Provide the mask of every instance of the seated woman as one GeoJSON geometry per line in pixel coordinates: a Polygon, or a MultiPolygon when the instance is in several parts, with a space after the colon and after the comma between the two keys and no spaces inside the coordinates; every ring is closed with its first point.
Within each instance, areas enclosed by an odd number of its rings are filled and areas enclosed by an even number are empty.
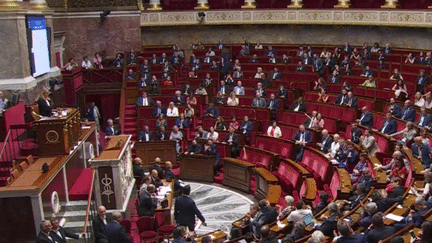
{"type": "Polygon", "coordinates": [[[389,135],[392,137],[394,137],[403,134],[403,136],[402,138],[398,140],[398,143],[406,144],[408,142],[412,140],[413,140],[417,133],[417,131],[415,128],[413,123],[411,122],[407,122],[406,124],[406,128],[398,132],[389,135]]]}
{"type": "Polygon", "coordinates": [[[317,103],[318,102],[326,103],[328,100],[329,96],[324,89],[320,89],[318,95],[317,103]]]}
{"type": "Polygon", "coordinates": [[[376,88],[376,83],[372,75],[371,75],[361,84],[360,85],[360,86],[370,88],[376,88]]]}
{"type": "Polygon", "coordinates": [[[220,116],[219,115],[216,119],[216,121],[214,127],[215,130],[222,130],[226,131],[227,130],[227,126],[222,117],[220,116]]]}
{"type": "Polygon", "coordinates": [[[426,94],[425,95],[425,103],[424,105],[426,109],[432,109],[432,96],[430,92],[426,94]]]}
{"type": "Polygon", "coordinates": [[[312,128],[319,131],[325,128],[324,127],[325,122],[323,118],[322,117],[321,113],[318,113],[316,117],[317,118],[313,120],[313,123],[312,128]]]}
{"type": "Polygon", "coordinates": [[[162,113],[156,121],[156,128],[160,128],[162,126],[167,127],[167,120],[165,119],[165,115],[163,114],[162,113]]]}
{"type": "Polygon", "coordinates": [[[408,175],[408,171],[401,158],[399,157],[400,158],[395,158],[395,162],[396,161],[391,169],[391,172],[389,176],[389,179],[392,180],[392,179],[397,177],[401,179],[401,185],[405,185],[405,181],[408,175]]]}
{"type": "Polygon", "coordinates": [[[169,140],[176,141],[176,149],[177,155],[179,154],[180,150],[180,143],[183,138],[183,134],[182,133],[177,126],[174,126],[172,131],[169,137],[169,140]]]}
{"type": "Polygon", "coordinates": [[[367,161],[368,157],[367,153],[363,153],[360,155],[360,159],[357,163],[353,170],[353,171],[350,175],[351,183],[353,184],[357,182],[360,178],[362,176],[363,170],[363,169],[368,167],[367,161]]]}
{"type": "Polygon", "coordinates": [[[218,142],[218,136],[219,136],[218,132],[215,131],[214,127],[210,127],[209,131],[207,135],[207,139],[210,139],[214,141],[212,142],[218,142]]]}
{"type": "Polygon", "coordinates": [[[177,117],[179,116],[179,112],[178,109],[172,101],[171,103],[170,101],[169,106],[167,110],[167,117],[177,117]]]}
{"type": "Polygon", "coordinates": [[[225,105],[226,103],[225,99],[222,92],[220,91],[219,91],[216,96],[215,99],[214,104],[217,105],[225,105]]]}
{"type": "Polygon", "coordinates": [[[162,86],[167,86],[165,87],[170,86],[172,87],[173,86],[173,82],[171,80],[171,76],[167,76],[165,80],[162,82],[162,86]]]}
{"type": "Polygon", "coordinates": [[[354,48],[351,54],[350,59],[354,60],[356,68],[357,67],[362,66],[362,57],[360,53],[357,48],[354,48]]]}
{"type": "Polygon", "coordinates": [[[273,121],[271,126],[268,127],[267,131],[267,135],[270,137],[278,138],[282,136],[282,133],[280,127],[277,126],[277,122],[275,121],[273,121]]]}
{"type": "Polygon", "coordinates": [[[407,57],[408,58],[406,58],[404,63],[409,64],[414,64],[416,60],[415,54],[414,56],[412,53],[409,53],[407,57]]]}
{"type": "Polygon", "coordinates": [[[425,101],[421,93],[419,92],[418,91],[415,95],[415,98],[414,105],[419,107],[423,107],[425,105],[425,101]]]}
{"type": "Polygon", "coordinates": [[[102,57],[97,53],[95,53],[93,60],[94,67],[98,69],[103,69],[102,61],[102,57]]]}
{"type": "Polygon", "coordinates": [[[326,156],[332,159],[335,157],[338,152],[340,148],[340,143],[339,143],[341,138],[340,138],[338,134],[334,134],[333,137],[333,141],[329,150],[329,152],[326,156]]]}
{"type": "Polygon", "coordinates": [[[68,62],[63,68],[68,71],[72,71],[73,69],[78,67],[78,65],[75,61],[74,58],[70,58],[68,62]]]}
{"type": "Polygon", "coordinates": [[[259,68],[258,66],[257,71],[257,72],[254,77],[256,79],[265,79],[265,74],[260,66],[259,68]]]}
{"type": "Polygon", "coordinates": [[[235,116],[233,115],[231,118],[231,122],[229,123],[229,127],[233,127],[235,129],[233,130],[238,130],[238,129],[240,125],[241,124],[237,121],[235,116]]]}
{"type": "Polygon", "coordinates": [[[179,118],[175,121],[175,125],[180,129],[185,129],[189,127],[189,118],[185,117],[185,114],[184,113],[180,113],[180,114],[179,118]]]}
{"type": "Polygon", "coordinates": [[[39,110],[39,115],[47,117],[51,117],[52,115],[52,111],[55,107],[55,105],[54,103],[49,97],[50,92],[47,90],[43,90],[40,94],[39,98],[37,102],[39,110]]]}
{"type": "Polygon", "coordinates": [[[239,98],[237,98],[234,92],[231,92],[230,95],[227,100],[227,105],[230,106],[238,106],[239,104],[239,98]]]}
{"type": "Polygon", "coordinates": [[[398,98],[402,95],[403,95],[407,98],[408,97],[408,93],[407,88],[403,81],[404,80],[399,79],[396,84],[392,87],[392,89],[395,93],[396,98],[398,98]]]}
{"type": "Polygon", "coordinates": [[[315,82],[315,85],[313,89],[316,90],[324,89],[325,91],[327,90],[326,87],[325,80],[323,78],[319,78],[318,81],[315,82]]]}
{"type": "Polygon", "coordinates": [[[388,79],[397,80],[402,80],[403,82],[403,78],[401,74],[400,74],[398,69],[394,69],[393,73],[391,77],[388,79]]]}
{"type": "Polygon", "coordinates": [[[191,104],[187,104],[187,105],[183,113],[185,114],[185,117],[190,118],[192,118],[194,115],[194,111],[195,113],[193,106],[192,108],[191,104]]]}
{"type": "Polygon", "coordinates": [[[197,75],[196,67],[194,65],[189,72],[188,75],[189,78],[195,78],[199,77],[197,75]]]}
{"type": "Polygon", "coordinates": [[[294,204],[294,198],[292,196],[288,195],[284,198],[286,206],[283,210],[280,206],[278,212],[279,214],[277,218],[277,220],[281,220],[285,218],[286,218],[286,216],[290,214],[294,209],[293,202],[294,204]]]}
{"type": "Polygon", "coordinates": [[[187,97],[186,102],[186,104],[195,105],[197,105],[197,100],[195,96],[194,97],[193,93],[189,93],[191,94],[187,97]]]}

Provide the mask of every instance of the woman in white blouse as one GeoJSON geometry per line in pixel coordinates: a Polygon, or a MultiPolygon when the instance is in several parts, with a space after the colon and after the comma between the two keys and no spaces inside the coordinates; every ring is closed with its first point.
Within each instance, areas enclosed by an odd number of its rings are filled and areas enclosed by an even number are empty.
{"type": "Polygon", "coordinates": [[[255,49],[263,49],[263,47],[260,43],[260,41],[257,41],[256,46],[255,44],[255,49]]]}
{"type": "Polygon", "coordinates": [[[269,126],[267,130],[267,134],[268,136],[278,138],[282,136],[282,133],[280,127],[277,126],[277,122],[275,121],[273,121],[271,126],[269,126]]]}
{"type": "Polygon", "coordinates": [[[86,55],[85,57],[84,55],[82,63],[82,67],[86,69],[92,69],[93,67],[92,63],[91,62],[86,55]]]}
{"type": "Polygon", "coordinates": [[[259,79],[265,79],[265,74],[263,72],[262,68],[260,67],[257,68],[257,72],[254,77],[254,78],[259,79]]]}
{"type": "Polygon", "coordinates": [[[230,95],[227,100],[227,105],[230,106],[238,106],[239,104],[239,100],[236,96],[234,92],[231,92],[230,95]]]}
{"type": "Polygon", "coordinates": [[[417,92],[415,95],[415,100],[414,105],[418,106],[419,107],[423,107],[425,105],[425,101],[420,92],[417,92]]]}
{"type": "Polygon", "coordinates": [[[337,153],[339,150],[340,149],[340,145],[339,140],[340,138],[338,134],[334,134],[333,137],[333,141],[329,150],[329,153],[325,156],[332,158],[334,158],[337,153]]]}
{"type": "Polygon", "coordinates": [[[169,104],[169,108],[167,110],[167,117],[177,117],[179,116],[179,112],[177,106],[176,108],[173,102],[170,102],[169,104]]]}
{"type": "Polygon", "coordinates": [[[210,139],[214,141],[212,142],[217,142],[218,140],[218,136],[219,136],[218,132],[215,131],[214,127],[210,127],[210,129],[208,130],[210,130],[207,136],[208,136],[207,139],[210,139]]]}

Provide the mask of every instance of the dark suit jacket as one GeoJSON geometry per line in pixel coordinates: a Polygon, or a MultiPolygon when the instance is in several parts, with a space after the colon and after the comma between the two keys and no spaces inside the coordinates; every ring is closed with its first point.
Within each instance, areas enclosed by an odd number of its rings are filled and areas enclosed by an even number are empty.
{"type": "Polygon", "coordinates": [[[426,126],[430,126],[432,122],[432,120],[430,114],[425,113],[425,114],[420,115],[419,119],[417,123],[417,125],[418,125],[422,127],[426,126]],[[420,123],[422,116],[423,118],[423,120],[421,124],[420,123]]]}
{"type": "Polygon", "coordinates": [[[333,230],[337,229],[336,228],[336,222],[337,224],[336,217],[338,215],[332,215],[324,221],[319,228],[319,230],[326,236],[331,237],[335,236],[333,234],[333,230]]]}
{"type": "MultiPolygon", "coordinates": [[[[152,115],[155,117],[158,116],[158,107],[154,107],[152,115]]],[[[160,113],[166,115],[166,108],[162,106],[160,107],[160,111],[161,109],[160,113]]]]}
{"type": "Polygon", "coordinates": [[[180,105],[179,104],[183,105],[185,104],[185,100],[184,96],[179,96],[181,97],[175,96],[174,95],[173,101],[176,105],[180,105]]]}
{"type": "MultiPolygon", "coordinates": [[[[298,111],[301,112],[306,112],[306,105],[303,101],[300,105],[300,106],[298,111]]],[[[299,104],[299,102],[297,101],[295,102],[291,105],[290,110],[294,111],[294,110],[299,104]]]]}
{"type": "Polygon", "coordinates": [[[46,101],[41,98],[39,98],[37,102],[39,109],[39,114],[42,116],[50,117],[52,114],[52,109],[56,107],[55,106],[54,103],[50,100],[47,101],[50,103],[49,107],[46,101]]]}
{"type": "MultiPolygon", "coordinates": [[[[144,102],[143,104],[143,98],[141,97],[139,97],[136,102],[136,105],[139,106],[143,106],[144,102]]],[[[154,104],[153,99],[152,101],[151,97],[147,97],[147,106],[153,106],[154,104]]]]}
{"type": "MultiPolygon", "coordinates": [[[[226,94],[226,95],[230,93],[230,87],[229,86],[225,84],[224,87],[224,93],[222,94],[226,94]]],[[[222,91],[222,86],[219,86],[219,87],[218,91],[222,91]]]]}
{"type": "Polygon", "coordinates": [[[149,168],[149,170],[150,174],[152,170],[156,170],[158,172],[158,176],[159,178],[163,178],[163,169],[158,165],[155,164],[149,168]]]}
{"type": "Polygon", "coordinates": [[[428,144],[423,144],[421,149],[421,153],[420,155],[419,153],[418,145],[415,143],[414,143],[411,145],[412,155],[417,158],[418,156],[421,155],[421,162],[426,168],[429,168],[432,162],[430,156],[432,153],[430,146],[426,145],[428,144]]]}
{"type": "Polygon", "coordinates": [[[374,122],[373,120],[373,116],[371,112],[370,113],[369,111],[364,114],[362,114],[360,120],[360,124],[364,126],[369,127],[373,126],[374,122]],[[363,120],[362,118],[363,116],[363,120]]]}
{"type": "Polygon", "coordinates": [[[190,123],[189,125],[189,120],[190,119],[186,118],[183,120],[183,124],[181,124],[181,120],[179,117],[177,120],[176,118],[175,125],[178,126],[180,129],[180,125],[182,125],[184,129],[189,127],[190,123]]]}
{"type": "Polygon", "coordinates": [[[329,135],[326,139],[323,138],[322,137],[321,142],[323,146],[320,150],[321,151],[325,153],[327,153],[330,148],[333,141],[333,138],[330,136],[329,135]]]}
{"type": "Polygon", "coordinates": [[[355,164],[358,162],[358,152],[354,149],[351,151],[348,150],[347,161],[348,163],[355,164]],[[351,154],[348,153],[352,152],[351,153],[351,154]]]}
{"type": "Polygon", "coordinates": [[[285,96],[285,99],[288,100],[288,90],[286,89],[280,90],[279,88],[277,95],[277,97],[285,96]]]}
{"type": "MultiPolygon", "coordinates": [[[[232,145],[234,149],[238,149],[239,147],[239,138],[237,134],[233,133],[232,144],[232,145]]],[[[229,138],[230,138],[230,134],[228,133],[224,141],[227,142],[228,142],[229,138]]]]}
{"type": "MultiPolygon", "coordinates": [[[[53,241],[48,238],[44,233],[40,232],[39,232],[37,237],[37,241],[35,242],[40,243],[53,243],[57,242],[56,239],[53,238],[53,241]]],[[[51,233],[50,236],[52,239],[51,233]]]]}
{"type": "Polygon", "coordinates": [[[117,222],[115,221],[108,223],[106,227],[106,232],[108,240],[108,243],[133,243],[133,240],[131,239],[130,238],[126,231],[124,227],[117,222]]]}
{"type": "Polygon", "coordinates": [[[421,86],[427,86],[425,85],[429,84],[429,77],[425,75],[424,77],[423,75],[423,78],[420,82],[421,77],[419,75],[416,80],[416,84],[420,85],[421,86]]]}
{"type": "Polygon", "coordinates": [[[373,229],[371,230],[367,230],[365,233],[366,241],[369,243],[375,243],[392,235],[396,232],[396,229],[394,227],[390,226],[381,226],[383,227],[373,229]]]}
{"type": "Polygon", "coordinates": [[[264,98],[254,98],[251,104],[251,106],[256,107],[262,107],[262,108],[266,107],[266,102],[264,98]]]}
{"type": "MultiPolygon", "coordinates": [[[[263,88],[261,93],[263,94],[260,96],[265,97],[266,95],[266,90],[263,88]]],[[[254,94],[256,94],[258,90],[258,89],[256,86],[254,89],[254,94]]]]}
{"type": "Polygon", "coordinates": [[[351,141],[357,144],[359,144],[360,140],[359,139],[362,135],[362,131],[358,128],[354,130],[353,128],[351,131],[351,141]]]}
{"type": "Polygon", "coordinates": [[[270,79],[281,79],[281,72],[277,71],[279,72],[274,72],[273,70],[270,74],[270,79]]]}
{"type": "Polygon", "coordinates": [[[101,218],[97,215],[93,218],[93,223],[92,225],[96,242],[97,243],[99,240],[104,239],[106,240],[107,239],[106,232],[106,226],[101,218]]]}
{"type": "Polygon", "coordinates": [[[58,230],[58,231],[63,236],[61,237],[56,233],[53,231],[50,232],[50,236],[58,242],[61,243],[67,243],[66,238],[66,237],[75,239],[79,239],[79,235],[71,233],[60,226],[58,230]]]}
{"type": "Polygon", "coordinates": [[[371,68],[369,71],[365,69],[366,70],[363,70],[362,74],[368,76],[374,76],[374,72],[371,68]]]}
{"type": "Polygon", "coordinates": [[[351,100],[348,96],[345,100],[344,104],[347,105],[349,105],[350,104],[352,108],[353,107],[357,107],[358,103],[358,101],[356,97],[352,97],[351,100]],[[351,104],[349,103],[351,102],[351,104]]]}
{"type": "Polygon", "coordinates": [[[146,135],[145,131],[141,131],[139,135],[139,141],[152,141],[154,140],[153,132],[151,131],[148,132],[149,138],[148,140],[147,140],[145,135],[146,135]]]}
{"type": "Polygon", "coordinates": [[[241,126],[240,124],[239,130],[246,134],[247,137],[252,130],[253,130],[253,126],[252,122],[248,121],[247,122],[243,121],[242,120],[241,126]],[[246,126],[246,129],[243,128],[246,126]]]}
{"type": "Polygon", "coordinates": [[[312,65],[313,63],[313,62],[312,58],[308,57],[309,58],[302,58],[302,63],[305,64],[306,64],[306,60],[307,61],[307,65],[312,65]]]}
{"type": "Polygon", "coordinates": [[[166,131],[163,133],[160,131],[159,130],[156,134],[156,141],[163,140],[168,140],[169,138],[169,133],[166,131]],[[162,140],[162,134],[164,137],[162,140]]]}
{"type": "Polygon", "coordinates": [[[150,217],[154,216],[155,212],[155,208],[157,207],[157,199],[153,198],[147,190],[143,190],[139,195],[139,197],[140,203],[138,209],[137,207],[138,214],[140,217],[143,216],[150,216],[150,217]]]}
{"type": "Polygon", "coordinates": [[[133,172],[134,176],[139,176],[143,177],[144,176],[144,172],[143,168],[139,165],[137,164],[133,164],[133,172]]]}
{"type": "Polygon", "coordinates": [[[174,216],[176,221],[178,225],[192,226],[195,225],[195,215],[203,222],[205,222],[205,220],[195,203],[189,196],[182,195],[182,196],[177,197],[175,201],[175,207],[174,216]]]}
{"type": "Polygon", "coordinates": [[[271,107],[272,110],[276,110],[280,108],[280,104],[279,100],[275,99],[271,100],[273,99],[269,99],[267,102],[267,103],[266,107],[270,108],[271,101],[273,101],[273,103],[271,107]]]}
{"type": "Polygon", "coordinates": [[[400,112],[398,116],[397,117],[402,119],[406,121],[409,121],[414,122],[416,113],[415,109],[412,107],[404,107],[400,112]]]}
{"type": "Polygon", "coordinates": [[[399,117],[400,111],[401,113],[401,108],[399,104],[394,104],[393,109],[392,111],[389,110],[392,114],[393,115],[397,117],[399,117]]]}
{"type": "Polygon", "coordinates": [[[164,64],[166,60],[167,62],[168,58],[166,57],[162,57],[158,60],[159,64],[164,64]]]}
{"type": "Polygon", "coordinates": [[[360,233],[361,234],[355,234],[347,236],[343,236],[337,239],[336,243],[363,243],[365,242],[365,238],[364,234],[360,233]]]}
{"type": "Polygon", "coordinates": [[[389,194],[388,194],[387,198],[396,198],[401,196],[405,193],[405,189],[400,186],[395,188],[394,188],[392,192],[389,194]]]}
{"type": "Polygon", "coordinates": [[[374,181],[373,177],[366,178],[362,175],[359,180],[358,182],[361,183],[365,186],[367,192],[368,191],[369,191],[372,186],[374,185],[374,181]]]}
{"type": "Polygon", "coordinates": [[[338,105],[340,105],[345,103],[347,99],[347,96],[342,94],[339,94],[336,99],[334,103],[338,105]]]}
{"type": "MultiPolygon", "coordinates": [[[[311,143],[312,141],[312,137],[309,131],[306,130],[304,133],[305,135],[304,134],[304,139],[306,143],[311,143]]],[[[293,137],[292,140],[297,141],[299,141],[301,136],[301,132],[299,131],[297,131],[293,137]]]]}
{"type": "Polygon", "coordinates": [[[106,136],[111,136],[118,135],[119,133],[118,128],[117,130],[116,126],[113,126],[112,128],[108,126],[107,128],[106,126],[106,136]]]}
{"type": "Polygon", "coordinates": [[[397,130],[397,124],[396,120],[392,119],[388,119],[390,120],[385,120],[382,126],[379,130],[379,131],[384,133],[387,134],[392,134],[396,132],[397,130]],[[386,124],[387,123],[388,123],[384,130],[383,132],[382,130],[386,124]]]}
{"type": "Polygon", "coordinates": [[[258,215],[256,219],[255,219],[251,222],[251,226],[255,226],[255,227],[259,232],[259,230],[263,225],[271,223],[275,221],[276,221],[278,214],[274,208],[272,207],[267,207],[260,210],[260,214],[258,215]]]}
{"type": "Polygon", "coordinates": [[[196,154],[198,154],[202,153],[202,146],[199,144],[195,145],[191,144],[192,145],[189,145],[187,152],[192,152],[196,154]]]}
{"type": "Polygon", "coordinates": [[[209,106],[206,110],[205,115],[212,114],[214,118],[215,117],[218,117],[219,115],[219,111],[217,107],[214,107],[212,110],[209,106]]]}
{"type": "Polygon", "coordinates": [[[340,79],[339,76],[334,76],[332,75],[329,80],[328,83],[340,83],[340,79]]]}

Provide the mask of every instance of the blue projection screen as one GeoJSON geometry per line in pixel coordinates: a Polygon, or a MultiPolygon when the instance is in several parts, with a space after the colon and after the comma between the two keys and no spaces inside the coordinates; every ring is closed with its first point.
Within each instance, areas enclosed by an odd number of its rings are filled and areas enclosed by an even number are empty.
{"type": "Polygon", "coordinates": [[[50,32],[46,25],[46,21],[44,16],[26,16],[27,28],[27,37],[29,49],[30,61],[31,72],[34,78],[35,77],[42,75],[50,71],[50,53],[49,49],[50,45],[50,32]]]}

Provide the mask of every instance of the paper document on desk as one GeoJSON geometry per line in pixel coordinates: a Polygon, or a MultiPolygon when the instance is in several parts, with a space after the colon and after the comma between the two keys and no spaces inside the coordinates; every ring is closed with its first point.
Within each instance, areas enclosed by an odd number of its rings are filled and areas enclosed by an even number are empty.
{"type": "Polygon", "coordinates": [[[277,225],[279,228],[283,228],[287,225],[282,223],[283,222],[277,221],[277,225]]]}
{"type": "Polygon", "coordinates": [[[160,190],[158,194],[160,195],[164,195],[171,192],[171,187],[169,186],[163,186],[159,187],[160,189],[160,190]]]}
{"type": "Polygon", "coordinates": [[[332,158],[331,163],[334,165],[339,165],[340,164],[337,160],[333,159],[332,158]]]}
{"type": "Polygon", "coordinates": [[[385,216],[387,219],[391,219],[391,220],[399,222],[400,221],[404,218],[401,216],[390,213],[385,216]]]}
{"type": "Polygon", "coordinates": [[[216,237],[215,236],[211,234],[209,235],[212,240],[216,237]]]}
{"type": "Polygon", "coordinates": [[[163,200],[165,196],[163,195],[158,195],[154,197],[159,200],[163,200]]]}

